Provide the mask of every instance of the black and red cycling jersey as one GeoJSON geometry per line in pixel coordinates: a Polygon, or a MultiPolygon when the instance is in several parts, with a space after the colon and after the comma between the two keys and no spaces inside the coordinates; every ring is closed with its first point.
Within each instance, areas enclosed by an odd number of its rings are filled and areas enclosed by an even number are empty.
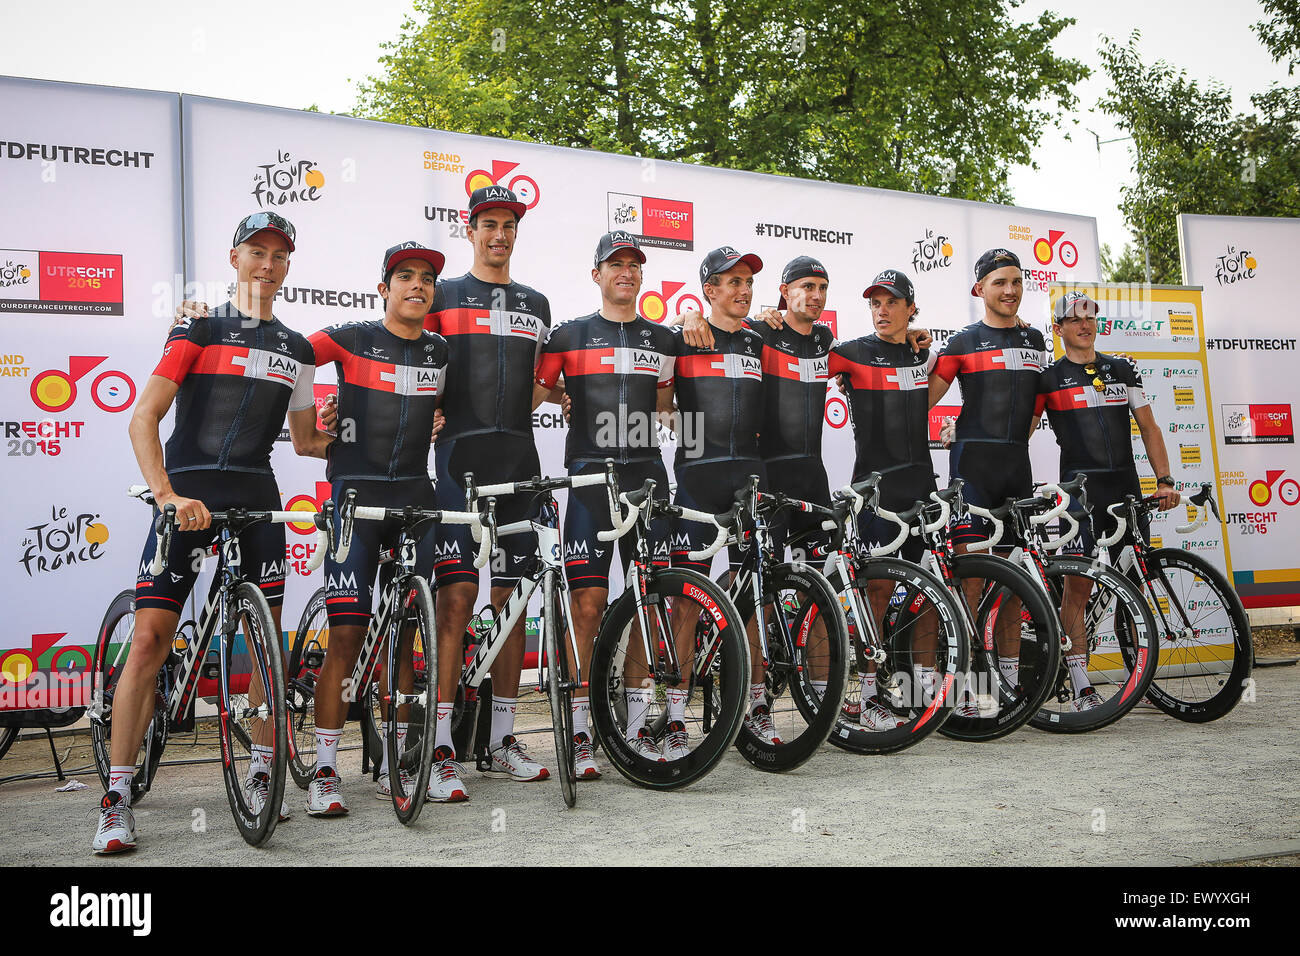
{"type": "Polygon", "coordinates": [[[1098,352],[1094,363],[1086,363],[1096,371],[1089,375],[1084,366],[1062,357],[1040,375],[1037,415],[1046,409],[1049,422],[1061,449],[1061,475],[1074,471],[1131,471],[1135,468],[1131,440],[1130,412],[1149,404],[1144,392],[1140,373],[1130,360],[1098,352]]]}
{"type": "Polygon", "coordinates": [[[535,380],[551,389],[563,374],[566,392],[572,401],[565,455],[565,466],[612,458],[620,464],[660,459],[655,415],[658,390],[673,383],[676,339],[669,329],[638,316],[630,322],[610,321],[598,312],[555,326],[544,345],[535,380]]]}
{"type": "Polygon", "coordinates": [[[178,384],[174,430],[165,447],[165,467],[168,474],[211,469],[272,475],[269,454],[284,425],[286,410],[312,407],[313,353],[306,339],[276,319],[261,321],[240,312],[229,302],[214,309],[208,317],[180,323],[170,330],[162,357],[153,373],[178,384]]]}
{"type": "Polygon", "coordinates": [[[501,432],[532,438],[532,386],[537,360],[551,322],[549,302],[540,292],[519,283],[499,284],[486,282],[469,275],[439,281],[424,328],[445,338],[449,349],[449,364],[443,406],[447,422],[437,439],[439,445],[467,435],[501,432]]]}
{"type": "Polygon", "coordinates": [[[674,376],[678,410],[681,414],[675,468],[735,459],[761,459],[758,436],[763,420],[763,340],[759,333],[743,326],[735,332],[728,332],[714,325],[712,330],[716,348],[709,350],[688,345],[676,329],[674,335],[677,353],[674,376]]]}
{"type": "Polygon", "coordinates": [[[927,349],[915,354],[908,343],[889,343],[873,334],[838,344],[829,358],[829,373],[844,375],[856,451],[853,480],[862,480],[873,472],[884,472],[916,466],[928,479],[932,467],[928,437],[928,374],[935,361],[927,349]]]}
{"type": "Polygon", "coordinates": [[[762,364],[764,375],[764,412],[760,428],[760,449],[764,461],[811,457],[820,457],[828,376],[828,357],[835,342],[834,333],[826,326],[815,323],[808,334],[801,334],[788,323],[779,329],[774,329],[761,320],[748,320],[747,326],[763,339],[762,364]]]}
{"type": "Polygon", "coordinates": [[[1038,390],[1038,375],[1049,363],[1042,332],[1032,328],[995,328],[978,321],[957,333],[948,340],[933,369],[933,373],[948,382],[959,379],[963,403],[956,425],[956,441],[1027,443],[1038,390]]]}
{"type": "Polygon", "coordinates": [[[339,438],[329,445],[327,473],[328,479],[396,480],[427,477],[434,414],[439,403],[448,361],[448,344],[438,335],[423,331],[418,339],[405,339],[387,330],[381,320],[338,325],[314,333],[310,338],[318,365],[335,362],[339,384],[338,421],[339,438]]]}

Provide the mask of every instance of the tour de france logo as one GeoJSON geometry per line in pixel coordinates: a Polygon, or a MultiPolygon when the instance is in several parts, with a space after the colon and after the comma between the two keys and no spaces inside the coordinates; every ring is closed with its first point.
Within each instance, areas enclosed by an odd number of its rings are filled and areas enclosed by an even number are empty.
{"type": "Polygon", "coordinates": [[[288,151],[277,150],[275,162],[256,166],[251,193],[260,208],[274,207],[292,204],[318,201],[325,184],[325,177],[314,161],[294,158],[288,151]]]}

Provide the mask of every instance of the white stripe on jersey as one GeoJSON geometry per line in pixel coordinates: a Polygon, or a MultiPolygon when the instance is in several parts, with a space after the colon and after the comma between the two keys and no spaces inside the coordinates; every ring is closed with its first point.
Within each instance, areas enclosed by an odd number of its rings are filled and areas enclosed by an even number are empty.
{"type": "Polygon", "coordinates": [[[1030,370],[1040,372],[1046,368],[1048,363],[1043,352],[1034,349],[1018,348],[1006,348],[1001,350],[1000,355],[995,354],[991,360],[995,362],[1001,361],[1006,370],[1030,370]]]}
{"type": "Polygon", "coordinates": [[[229,360],[231,365],[244,368],[243,377],[250,377],[274,383],[291,389],[295,386],[301,371],[301,364],[291,357],[279,353],[250,348],[247,356],[231,355],[229,360]]]}
{"type": "Polygon", "coordinates": [[[435,396],[440,393],[445,373],[445,366],[436,368],[403,366],[395,366],[394,372],[381,372],[379,376],[381,380],[392,383],[394,393],[402,395],[435,396]]]}

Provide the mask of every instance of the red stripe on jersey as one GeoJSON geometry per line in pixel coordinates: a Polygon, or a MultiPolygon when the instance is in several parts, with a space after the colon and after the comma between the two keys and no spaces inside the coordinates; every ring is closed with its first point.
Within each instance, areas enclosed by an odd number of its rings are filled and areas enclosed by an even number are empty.
{"type": "Polygon", "coordinates": [[[675,376],[681,378],[708,377],[726,377],[725,361],[721,354],[712,354],[708,355],[691,355],[677,357],[675,363],[675,376]]]}
{"type": "Polygon", "coordinates": [[[1076,410],[1088,407],[1085,388],[1080,387],[1062,389],[1039,396],[1039,401],[1044,403],[1049,410],[1064,411],[1076,410]]]}
{"type": "Polygon", "coordinates": [[[837,373],[842,372],[847,374],[854,388],[873,391],[900,391],[900,384],[898,378],[898,369],[887,366],[877,366],[862,364],[841,357],[832,372],[837,373]]]}
{"type": "Polygon", "coordinates": [[[553,388],[564,370],[564,353],[553,352],[542,354],[536,373],[536,382],[548,388],[553,388]]]}
{"type": "Polygon", "coordinates": [[[203,351],[202,347],[186,339],[180,339],[165,346],[163,355],[152,374],[166,378],[180,385],[188,373],[192,368],[195,360],[203,351]]]}
{"type": "Polygon", "coordinates": [[[956,377],[959,372],[963,370],[962,361],[963,356],[953,355],[940,355],[933,370],[935,374],[950,384],[956,377]]]}
{"type": "Polygon", "coordinates": [[[762,351],[762,366],[764,374],[768,374],[783,378],[800,380],[800,369],[799,360],[764,344],[762,351]]]}
{"type": "Polygon", "coordinates": [[[236,364],[233,360],[237,358],[246,360],[252,351],[249,347],[214,344],[204,347],[201,353],[194,361],[191,371],[200,374],[228,374],[242,377],[245,373],[246,364],[236,364]]]}
{"type": "Polygon", "coordinates": [[[968,353],[961,357],[961,373],[973,373],[991,371],[1003,371],[1007,370],[1006,360],[1002,349],[994,349],[985,351],[968,353]]]}
{"type": "Polygon", "coordinates": [[[480,309],[454,308],[445,310],[426,317],[425,328],[434,331],[431,325],[435,325],[438,333],[445,337],[468,334],[490,334],[491,330],[488,310],[480,309]]]}
{"type": "Polygon", "coordinates": [[[615,374],[614,347],[571,350],[544,354],[543,361],[553,358],[558,358],[565,377],[577,377],[596,374],[615,374]]]}

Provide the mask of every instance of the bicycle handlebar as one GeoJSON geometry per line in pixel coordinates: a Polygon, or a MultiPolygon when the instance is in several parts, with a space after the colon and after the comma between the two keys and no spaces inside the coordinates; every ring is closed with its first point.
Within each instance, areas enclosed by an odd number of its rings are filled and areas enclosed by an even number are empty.
{"type": "Polygon", "coordinates": [[[994,533],[987,539],[967,544],[967,552],[975,552],[993,549],[1000,540],[1004,532],[1004,525],[999,516],[992,511],[975,505],[967,504],[966,508],[972,514],[983,517],[991,521],[994,526],[994,533]]]}

